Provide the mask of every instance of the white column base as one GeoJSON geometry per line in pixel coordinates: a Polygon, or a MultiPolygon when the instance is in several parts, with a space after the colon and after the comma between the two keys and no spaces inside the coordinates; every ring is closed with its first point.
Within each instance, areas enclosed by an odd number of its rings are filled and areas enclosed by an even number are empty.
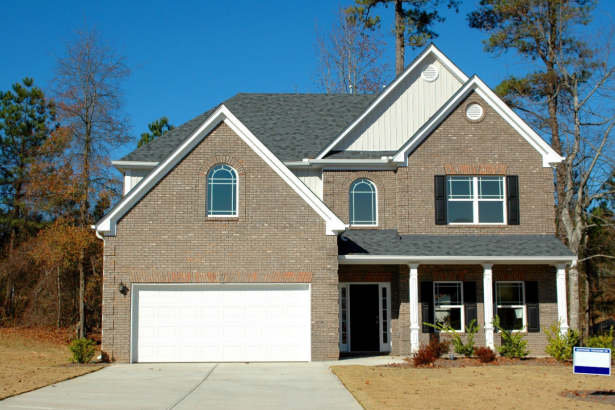
{"type": "Polygon", "coordinates": [[[418,351],[419,347],[419,332],[420,328],[417,326],[415,327],[411,326],[410,329],[410,347],[411,353],[414,353],[418,351]]]}

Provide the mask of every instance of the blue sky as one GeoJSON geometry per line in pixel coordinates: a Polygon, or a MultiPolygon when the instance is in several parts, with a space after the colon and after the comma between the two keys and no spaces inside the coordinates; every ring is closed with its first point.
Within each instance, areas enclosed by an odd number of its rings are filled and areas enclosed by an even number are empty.
{"type": "MultiPolygon", "coordinates": [[[[338,4],[349,5],[352,1],[299,0],[225,1],[157,1],[70,1],[66,0],[46,1],[19,0],[0,2],[0,90],[6,90],[26,76],[33,77],[38,85],[44,87],[50,78],[54,62],[51,52],[63,52],[63,39],[68,38],[72,29],[82,24],[85,15],[90,26],[94,25],[109,42],[128,57],[133,73],[125,85],[127,100],[126,111],[131,117],[135,142],[111,154],[114,160],[135,149],[138,134],[147,130],[147,124],[164,115],[175,125],[179,125],[239,92],[295,92],[315,92],[316,88],[309,78],[316,61],[313,45],[315,40],[315,22],[323,29],[331,26],[338,4]]],[[[446,11],[447,22],[436,27],[441,36],[434,43],[468,75],[477,74],[491,87],[495,87],[507,71],[515,68],[510,56],[494,58],[483,51],[483,33],[468,28],[466,14],[475,8],[476,0],[465,0],[459,14],[446,11]]],[[[394,9],[380,8],[387,44],[387,60],[394,66],[394,40],[390,34],[394,9]]],[[[615,1],[603,0],[599,11],[615,17],[615,1]]],[[[418,53],[407,48],[406,64],[418,53]]]]}

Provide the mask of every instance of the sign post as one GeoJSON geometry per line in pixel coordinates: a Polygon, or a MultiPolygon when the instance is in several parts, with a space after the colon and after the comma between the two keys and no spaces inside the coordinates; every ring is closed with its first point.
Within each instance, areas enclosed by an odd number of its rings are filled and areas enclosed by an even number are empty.
{"type": "Polygon", "coordinates": [[[593,348],[587,348],[575,347],[573,353],[573,374],[579,374],[609,376],[611,375],[611,349],[593,348]]]}

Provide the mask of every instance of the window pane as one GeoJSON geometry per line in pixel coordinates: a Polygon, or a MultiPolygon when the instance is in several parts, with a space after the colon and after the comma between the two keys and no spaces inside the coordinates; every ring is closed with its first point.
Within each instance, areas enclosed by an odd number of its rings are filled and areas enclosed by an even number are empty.
{"type": "Polygon", "coordinates": [[[497,308],[497,314],[500,319],[500,324],[503,329],[508,331],[515,330],[523,330],[523,308],[497,308]]]}
{"type": "Polygon", "coordinates": [[[218,165],[211,169],[208,176],[207,205],[207,214],[211,216],[232,216],[236,214],[237,200],[236,194],[237,182],[235,171],[227,165],[218,165]]]}
{"type": "Polygon", "coordinates": [[[350,223],[357,225],[376,225],[377,221],[376,214],[376,192],[374,184],[370,181],[365,179],[361,179],[352,184],[350,191],[350,223]]]}
{"type": "Polygon", "coordinates": [[[448,199],[473,199],[473,177],[448,177],[448,199]]]}
{"type": "Polygon", "coordinates": [[[473,223],[473,201],[448,201],[448,217],[449,223],[473,223]]]}
{"type": "Polygon", "coordinates": [[[523,287],[521,283],[497,283],[497,305],[523,305],[523,294],[522,296],[523,287]]]}
{"type": "Polygon", "coordinates": [[[435,320],[436,324],[449,325],[455,330],[462,331],[461,326],[461,308],[437,308],[435,311],[435,320]]]}
{"type": "Polygon", "coordinates": [[[458,305],[462,304],[461,293],[461,283],[435,283],[435,293],[434,298],[436,306],[443,305],[458,305]]]}
{"type": "Polygon", "coordinates": [[[503,177],[478,177],[479,199],[504,199],[503,186],[503,177]]]}
{"type": "Polygon", "coordinates": [[[504,223],[504,201],[479,201],[479,223],[504,223]]]}

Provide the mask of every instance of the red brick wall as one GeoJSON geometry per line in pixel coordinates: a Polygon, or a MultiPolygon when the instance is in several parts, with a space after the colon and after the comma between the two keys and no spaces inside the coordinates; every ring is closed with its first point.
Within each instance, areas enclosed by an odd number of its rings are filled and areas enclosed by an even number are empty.
{"type": "Polygon", "coordinates": [[[338,358],[338,312],[337,237],[325,235],[325,222],[314,210],[226,125],[222,123],[118,222],[117,236],[105,238],[103,309],[103,349],[115,360],[126,363],[129,359],[130,333],[130,294],[124,296],[117,291],[120,280],[130,288],[133,281],[155,283],[244,281],[249,282],[311,282],[312,302],[312,360],[334,359],[338,358]],[[207,219],[205,215],[205,188],[204,179],[209,168],[218,163],[226,163],[236,168],[239,175],[239,217],[207,219]]]}

